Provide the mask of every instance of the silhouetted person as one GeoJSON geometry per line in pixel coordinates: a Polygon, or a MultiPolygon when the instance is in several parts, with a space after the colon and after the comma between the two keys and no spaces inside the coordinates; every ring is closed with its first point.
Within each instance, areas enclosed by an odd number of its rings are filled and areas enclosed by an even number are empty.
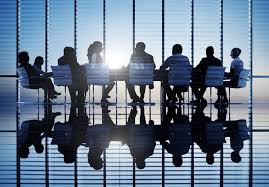
{"type": "Polygon", "coordinates": [[[138,169],[142,169],[146,167],[145,159],[153,155],[155,146],[156,145],[154,137],[154,123],[151,119],[147,125],[146,123],[144,111],[144,107],[141,107],[140,125],[135,125],[135,119],[137,112],[137,110],[135,106],[130,112],[126,126],[127,130],[126,143],[130,150],[130,152],[133,158],[138,169]]]}
{"type": "Polygon", "coordinates": [[[207,104],[207,102],[205,98],[203,96],[206,90],[205,81],[206,72],[208,68],[208,66],[222,66],[222,62],[218,58],[214,57],[214,49],[212,46],[208,46],[210,47],[207,47],[206,52],[207,57],[203,58],[202,59],[198,65],[194,68],[192,75],[192,81],[191,86],[194,94],[197,100],[193,101],[194,104],[199,104],[201,103],[205,105],[207,104]]]}
{"type": "Polygon", "coordinates": [[[88,162],[92,168],[93,167],[96,171],[102,168],[103,166],[103,161],[101,157],[103,153],[109,146],[111,140],[111,136],[113,129],[115,125],[111,118],[109,114],[110,111],[109,111],[107,106],[102,106],[102,125],[93,125],[88,127],[87,130],[86,143],[89,148],[88,157],[88,162]]]}
{"type": "MultiPolygon", "coordinates": [[[[182,46],[179,44],[175,44],[172,49],[172,53],[173,55],[167,58],[159,69],[164,70],[168,68],[173,64],[177,64],[182,66],[190,67],[190,63],[188,57],[182,55],[182,46]]],[[[174,86],[173,91],[168,84],[168,82],[167,80],[163,82],[163,85],[168,98],[167,102],[176,102],[177,100],[176,96],[175,98],[176,94],[180,103],[182,99],[183,100],[181,93],[184,91],[187,91],[188,88],[184,87],[176,86],[174,86]]]]}
{"type": "Polygon", "coordinates": [[[231,63],[230,70],[228,76],[230,79],[230,81],[225,81],[223,87],[220,89],[218,89],[218,93],[219,99],[214,103],[217,104],[221,104],[219,103],[226,105],[228,104],[227,94],[224,86],[235,87],[238,85],[239,75],[242,70],[243,70],[244,64],[242,60],[239,57],[241,53],[241,49],[237,48],[233,48],[230,55],[233,59],[231,63]]]}
{"type": "Polygon", "coordinates": [[[28,52],[24,51],[19,53],[18,58],[19,64],[20,62],[19,68],[23,67],[26,71],[29,79],[29,82],[30,86],[35,87],[42,88],[47,96],[50,102],[50,99],[54,99],[58,97],[55,95],[59,95],[59,93],[55,91],[54,86],[50,78],[43,76],[40,75],[33,67],[29,62],[29,57],[28,52]]]}
{"type": "MultiPolygon", "coordinates": [[[[145,44],[142,42],[138,42],[136,45],[136,47],[133,54],[131,56],[129,64],[132,63],[151,63],[155,65],[154,61],[153,56],[145,52],[145,48],[146,48],[145,44]]],[[[127,82],[127,88],[130,96],[133,101],[133,103],[142,102],[143,104],[144,100],[146,86],[140,86],[140,97],[138,97],[135,91],[135,87],[133,85],[129,85],[127,82]]],[[[150,89],[153,89],[153,85],[150,85],[150,89]]]]}
{"type": "Polygon", "coordinates": [[[240,152],[243,148],[244,144],[244,141],[249,139],[249,130],[247,126],[246,125],[246,121],[244,120],[239,120],[235,121],[231,121],[227,122],[226,121],[227,129],[225,129],[226,136],[229,136],[230,138],[230,145],[233,151],[231,153],[231,160],[236,163],[239,163],[241,160],[240,152]]]}
{"type": "Polygon", "coordinates": [[[39,56],[38,55],[35,59],[33,66],[33,67],[35,70],[35,71],[41,75],[49,77],[53,76],[52,72],[48,72],[48,73],[43,71],[42,68],[43,63],[44,65],[44,61],[43,57],[39,56]]]}
{"type": "Polygon", "coordinates": [[[166,134],[160,142],[164,148],[168,153],[172,154],[172,159],[174,166],[179,167],[182,165],[183,161],[182,157],[183,155],[188,153],[190,148],[191,143],[192,145],[191,131],[191,127],[188,118],[188,116],[182,115],[181,108],[179,108],[175,106],[170,106],[166,115],[165,113],[165,106],[164,108],[163,115],[163,120],[162,124],[163,128],[163,133],[166,134]],[[173,118],[174,122],[172,123],[171,121],[173,118]],[[167,139],[169,143],[166,141],[167,139]]]}
{"type": "Polygon", "coordinates": [[[33,145],[37,154],[43,153],[44,147],[42,144],[42,140],[45,136],[41,133],[47,134],[45,133],[49,133],[54,125],[55,117],[61,114],[59,113],[53,113],[52,110],[52,106],[50,105],[44,105],[44,118],[41,120],[29,120],[23,121],[21,125],[18,134],[19,132],[19,137],[18,142],[19,146],[18,147],[18,151],[20,158],[27,158],[29,154],[29,147],[33,145]]]}
{"type": "MultiPolygon", "coordinates": [[[[104,63],[102,56],[99,54],[101,53],[103,49],[102,44],[100,41],[95,41],[92,45],[92,47],[89,47],[88,52],[89,63],[104,63]],[[90,53],[89,51],[90,49],[90,53]]],[[[109,85],[106,86],[103,92],[103,93],[102,97],[101,102],[110,102],[106,99],[110,98],[109,94],[110,92],[113,88],[116,82],[110,81],[109,85]]]]}
{"type": "Polygon", "coordinates": [[[225,140],[223,128],[223,122],[215,122],[213,123],[210,118],[211,117],[205,116],[205,115],[203,111],[204,108],[198,108],[195,112],[192,117],[192,133],[193,141],[199,146],[202,151],[202,152],[206,153],[206,162],[211,165],[214,163],[214,154],[222,149],[225,140]]]}
{"type": "Polygon", "coordinates": [[[70,114],[68,122],[64,123],[57,122],[55,125],[53,139],[53,144],[57,144],[58,146],[58,151],[63,154],[65,163],[74,163],[76,159],[77,155],[77,150],[80,145],[85,141],[86,134],[86,130],[88,126],[88,118],[86,114],[86,109],[84,105],[78,105],[71,104],[70,113],[70,114]]]}
{"type": "Polygon", "coordinates": [[[58,64],[59,66],[64,65],[69,65],[70,68],[72,73],[72,85],[68,86],[69,91],[72,103],[83,102],[85,101],[86,93],[88,91],[88,87],[86,77],[86,72],[85,67],[79,65],[79,64],[77,61],[76,53],[74,49],[71,47],[65,47],[64,50],[64,55],[60,58],[58,60],[58,64]]]}

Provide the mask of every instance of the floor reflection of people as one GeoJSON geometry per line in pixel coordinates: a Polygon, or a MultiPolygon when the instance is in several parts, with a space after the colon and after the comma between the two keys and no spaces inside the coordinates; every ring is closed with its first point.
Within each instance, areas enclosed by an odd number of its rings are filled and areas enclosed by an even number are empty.
{"type": "Polygon", "coordinates": [[[115,125],[111,118],[109,114],[110,110],[109,111],[108,106],[102,106],[102,123],[103,124],[99,125],[88,126],[87,131],[86,139],[86,143],[89,148],[88,157],[88,162],[92,168],[93,167],[96,170],[102,169],[103,165],[103,161],[101,157],[104,152],[109,146],[111,139],[111,135],[113,128],[115,125]]]}
{"type": "Polygon", "coordinates": [[[78,148],[81,144],[81,143],[85,141],[86,131],[86,130],[88,126],[88,117],[86,113],[86,109],[84,105],[80,104],[82,105],[74,106],[76,105],[71,105],[70,112],[70,114],[68,122],[64,123],[57,122],[54,128],[53,139],[52,143],[58,145],[58,151],[63,154],[65,163],[71,163],[75,162],[78,148]]]}
{"type": "Polygon", "coordinates": [[[135,107],[132,108],[129,115],[126,127],[127,128],[126,133],[126,143],[130,150],[130,152],[138,169],[142,169],[145,168],[146,164],[145,160],[152,155],[153,155],[155,146],[156,145],[154,137],[154,121],[150,120],[149,119],[149,124],[146,124],[146,122],[144,110],[144,106],[140,106],[140,124],[138,125],[135,124],[135,120],[137,113],[137,108],[135,107]]]}
{"type": "Polygon", "coordinates": [[[249,139],[249,130],[246,123],[246,120],[235,120],[237,121],[232,121],[226,122],[227,129],[226,127],[225,131],[225,135],[230,137],[230,145],[232,150],[234,150],[231,153],[231,160],[236,163],[239,163],[241,160],[240,152],[243,148],[244,144],[244,141],[249,139]]]}
{"type": "Polygon", "coordinates": [[[35,149],[36,153],[43,153],[44,147],[42,144],[42,140],[44,136],[43,137],[42,133],[45,134],[49,132],[52,128],[53,127],[56,116],[60,115],[60,113],[59,112],[53,113],[52,111],[52,107],[49,103],[49,105],[44,105],[44,118],[41,120],[29,120],[23,121],[21,125],[18,134],[19,132],[19,136],[18,145],[19,143],[18,149],[19,157],[22,158],[27,158],[29,154],[29,147],[33,145],[35,149]]]}
{"type": "Polygon", "coordinates": [[[206,117],[203,111],[205,109],[203,108],[198,107],[192,117],[192,122],[191,120],[192,128],[192,133],[193,141],[199,146],[202,151],[202,152],[206,153],[206,162],[211,165],[214,163],[214,154],[221,150],[225,141],[224,133],[223,128],[223,122],[219,121],[211,121],[211,118],[207,116],[206,117]]]}
{"type": "Polygon", "coordinates": [[[160,141],[165,150],[169,153],[172,154],[172,159],[174,166],[179,167],[182,165],[183,161],[182,157],[183,155],[188,153],[190,148],[191,143],[192,145],[191,131],[191,127],[189,121],[188,116],[182,114],[182,112],[181,107],[175,106],[176,105],[168,107],[168,111],[166,114],[166,107],[164,107],[163,114],[163,118],[162,122],[164,137],[163,135],[160,141]],[[173,123],[171,122],[173,119],[173,123]],[[167,139],[169,143],[166,141],[167,139]]]}

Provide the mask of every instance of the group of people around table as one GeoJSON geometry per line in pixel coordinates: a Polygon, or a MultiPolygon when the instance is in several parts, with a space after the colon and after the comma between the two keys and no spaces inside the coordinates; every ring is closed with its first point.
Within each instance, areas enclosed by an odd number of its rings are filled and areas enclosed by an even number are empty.
{"type": "MultiPolygon", "coordinates": [[[[76,51],[71,47],[65,47],[63,56],[58,59],[58,65],[69,65],[72,73],[72,84],[68,87],[72,103],[84,102],[85,100],[88,89],[85,66],[79,64],[77,60],[76,51]]],[[[20,65],[19,67],[25,68],[29,78],[30,85],[39,84],[47,93],[49,101],[56,98],[60,93],[56,91],[50,77],[53,76],[51,72],[47,73],[41,70],[44,62],[43,57],[37,56],[33,65],[29,64],[29,56],[27,52],[25,51],[19,53],[18,58],[20,65]]],[[[206,57],[201,59],[200,63],[193,69],[191,87],[196,99],[192,104],[199,105],[207,105],[207,100],[203,97],[206,90],[205,79],[208,66],[223,66],[222,61],[214,56],[214,48],[210,46],[206,48],[206,57]]],[[[236,86],[240,73],[243,68],[243,62],[239,57],[242,51],[238,48],[233,48],[230,55],[233,59],[230,68],[230,72],[228,75],[231,81],[227,82],[230,86],[236,86]]],[[[187,56],[182,55],[183,47],[179,44],[175,44],[172,49],[172,55],[165,60],[160,68],[160,70],[168,69],[173,64],[185,65],[190,67],[190,63],[187,56]]],[[[152,63],[156,68],[153,56],[145,52],[146,45],[142,42],[138,42],[130,59],[129,63],[152,63]]],[[[163,80],[162,84],[168,99],[165,101],[171,103],[182,102],[182,92],[188,91],[188,88],[176,86],[172,88],[168,84],[167,80],[163,80]]],[[[87,53],[89,63],[104,63],[101,53],[103,49],[102,42],[96,41],[88,47],[88,55],[87,53]]],[[[138,96],[133,85],[128,84],[128,81],[126,81],[127,88],[133,103],[144,103],[144,99],[146,86],[140,86],[140,96],[138,96]]],[[[217,88],[218,98],[215,103],[228,104],[227,93],[226,95],[225,85],[217,88]]],[[[101,102],[109,102],[108,99],[110,98],[109,94],[116,82],[111,81],[104,89],[101,102]]],[[[153,89],[154,85],[150,85],[149,88],[153,89]]]]}

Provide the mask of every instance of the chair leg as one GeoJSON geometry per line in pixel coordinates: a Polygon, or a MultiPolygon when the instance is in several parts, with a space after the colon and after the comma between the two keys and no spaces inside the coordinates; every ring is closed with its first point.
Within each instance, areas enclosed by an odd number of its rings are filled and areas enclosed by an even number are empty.
{"type": "Polygon", "coordinates": [[[230,96],[230,86],[229,88],[229,106],[231,101],[230,96]]]}
{"type": "Polygon", "coordinates": [[[210,86],[210,105],[212,102],[212,88],[210,86]]]}
{"type": "Polygon", "coordinates": [[[149,89],[149,104],[151,104],[151,89],[149,89]]]}
{"type": "Polygon", "coordinates": [[[38,104],[40,102],[39,97],[40,93],[39,95],[39,89],[37,89],[38,99],[38,104]]]}

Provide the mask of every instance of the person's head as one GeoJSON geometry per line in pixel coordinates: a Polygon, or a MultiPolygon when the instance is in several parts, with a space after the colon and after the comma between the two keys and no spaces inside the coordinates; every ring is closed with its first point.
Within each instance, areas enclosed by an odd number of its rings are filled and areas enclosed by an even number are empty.
{"type": "Polygon", "coordinates": [[[140,42],[139,42],[136,44],[135,51],[138,53],[144,52],[146,47],[145,44],[146,43],[140,42]]]}
{"type": "Polygon", "coordinates": [[[24,51],[20,52],[18,55],[18,59],[19,63],[24,64],[29,62],[29,57],[28,52],[24,51]]]}
{"type": "Polygon", "coordinates": [[[241,161],[241,157],[239,153],[240,152],[235,152],[234,150],[231,154],[231,160],[236,163],[242,162],[241,161]]]}
{"type": "Polygon", "coordinates": [[[26,146],[21,146],[19,149],[18,154],[19,152],[19,157],[22,158],[28,158],[29,152],[29,148],[26,146]]]}
{"type": "Polygon", "coordinates": [[[75,55],[75,51],[74,48],[70,47],[65,47],[64,50],[64,55],[66,56],[70,56],[75,55]]]}
{"type": "Polygon", "coordinates": [[[72,150],[68,151],[65,151],[64,154],[64,163],[70,164],[68,163],[74,163],[76,159],[76,151],[72,150]]]}
{"type": "Polygon", "coordinates": [[[206,162],[210,165],[212,165],[214,162],[214,155],[209,153],[206,155],[206,162]]]}
{"type": "Polygon", "coordinates": [[[136,161],[136,165],[138,169],[144,169],[146,165],[145,160],[146,159],[141,158],[137,158],[136,161]]]}
{"type": "Polygon", "coordinates": [[[182,156],[180,154],[179,156],[173,155],[172,160],[175,167],[181,167],[183,162],[182,156]]]}
{"type": "Polygon", "coordinates": [[[43,153],[44,147],[41,143],[34,145],[36,153],[40,154],[43,153]]]}
{"type": "Polygon", "coordinates": [[[93,44],[93,53],[101,53],[103,49],[102,43],[99,41],[95,41],[93,44]]]}
{"type": "Polygon", "coordinates": [[[39,56],[38,55],[35,59],[34,64],[39,65],[40,65],[40,66],[44,64],[44,60],[43,57],[39,56]]]}
{"type": "Polygon", "coordinates": [[[90,153],[88,157],[88,162],[90,165],[92,167],[96,170],[100,170],[103,166],[103,162],[101,158],[95,154],[90,153]]]}
{"type": "Polygon", "coordinates": [[[179,53],[180,54],[181,54],[183,49],[181,45],[179,44],[175,44],[172,49],[172,54],[174,55],[179,53]]]}
{"type": "Polygon", "coordinates": [[[212,46],[208,46],[206,49],[206,53],[207,57],[212,57],[214,54],[214,48],[212,46]]]}
{"type": "Polygon", "coordinates": [[[241,49],[239,48],[233,48],[231,51],[230,57],[231,56],[232,58],[236,58],[240,56],[239,55],[241,54],[241,49]]]}

